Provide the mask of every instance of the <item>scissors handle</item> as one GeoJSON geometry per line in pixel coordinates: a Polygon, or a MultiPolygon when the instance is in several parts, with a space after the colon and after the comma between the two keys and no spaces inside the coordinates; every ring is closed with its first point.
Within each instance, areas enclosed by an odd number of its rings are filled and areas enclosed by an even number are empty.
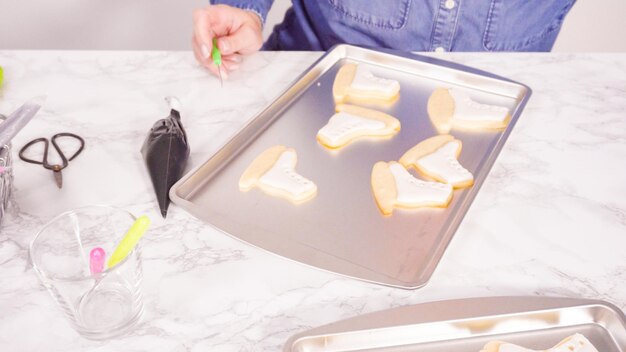
{"type": "Polygon", "coordinates": [[[30,163],[42,165],[45,168],[57,172],[68,166],[68,162],[72,160],[81,153],[85,145],[84,139],[77,135],[70,133],[59,133],[52,136],[51,141],[61,160],[61,165],[52,165],[48,163],[49,140],[46,138],[38,138],[29,142],[20,149],[19,156],[23,161],[30,163]],[[57,139],[61,137],[71,137],[77,139],[81,144],[71,157],[67,158],[57,143],[57,139]],[[24,155],[27,150],[34,145],[43,142],[44,144],[44,148],[43,157],[41,161],[28,158],[24,155]]]}
{"type": "Polygon", "coordinates": [[[85,144],[84,139],[78,135],[71,133],[66,132],[62,133],[58,133],[51,137],[51,141],[58,153],[62,158],[64,162],[63,164],[63,168],[67,167],[67,162],[72,160],[81,153],[84,148],[85,144]],[[72,156],[66,159],[65,155],[62,152],[56,141],[60,137],[71,137],[76,139],[80,142],[80,146],[72,156]]]}
{"type": "Polygon", "coordinates": [[[47,138],[38,138],[29,142],[20,150],[19,155],[20,159],[29,163],[38,164],[43,165],[44,168],[55,171],[56,172],[61,170],[68,166],[68,160],[62,152],[59,147],[53,139],[52,143],[59,155],[61,160],[61,165],[53,165],[48,163],[49,142],[47,138]],[[43,157],[41,161],[28,158],[24,154],[30,147],[40,142],[44,142],[44,148],[43,157]]]}
{"type": "Polygon", "coordinates": [[[47,158],[49,143],[47,138],[38,138],[29,142],[20,149],[19,154],[20,159],[26,162],[34,164],[45,165],[47,164],[47,158]],[[44,155],[41,161],[28,158],[24,154],[30,147],[40,142],[44,142],[44,155]]]}

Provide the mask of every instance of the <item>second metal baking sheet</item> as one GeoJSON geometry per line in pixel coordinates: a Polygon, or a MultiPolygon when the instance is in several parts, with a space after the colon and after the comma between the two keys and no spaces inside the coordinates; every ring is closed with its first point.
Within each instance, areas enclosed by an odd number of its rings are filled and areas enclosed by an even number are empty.
{"type": "Polygon", "coordinates": [[[439,60],[409,55],[403,56],[343,45],[330,51],[308,70],[274,102],[257,116],[210,159],[180,180],[171,190],[170,196],[175,203],[224,232],[251,244],[305,264],[367,281],[405,288],[422,287],[430,277],[520,114],[530,94],[528,87],[487,73],[439,60]],[[378,161],[398,160],[404,152],[419,142],[437,134],[426,113],[427,100],[432,91],[439,87],[456,87],[466,91],[478,102],[504,106],[510,109],[513,118],[505,131],[450,131],[464,143],[459,162],[475,175],[474,187],[455,191],[452,202],[444,209],[395,210],[392,216],[386,217],[382,215],[373,198],[370,185],[371,168],[378,161]],[[337,71],[346,61],[368,65],[376,76],[398,80],[401,86],[400,98],[389,107],[369,106],[397,117],[402,123],[400,134],[385,140],[364,139],[332,152],[315,141],[317,132],[334,113],[332,86],[337,71]],[[319,188],[317,196],[306,203],[295,205],[286,200],[268,196],[257,189],[245,193],[238,190],[238,180],[245,169],[263,150],[278,144],[294,148],[298,156],[297,172],[315,182],[319,188]]]}
{"type": "Polygon", "coordinates": [[[565,338],[576,333],[582,334],[601,352],[626,352],[626,318],[619,308],[605,301],[552,297],[483,297],[426,303],[396,308],[355,317],[306,331],[291,337],[284,346],[283,352],[342,352],[346,351],[415,352],[479,352],[488,341],[503,341],[539,351],[546,350],[565,338]]]}

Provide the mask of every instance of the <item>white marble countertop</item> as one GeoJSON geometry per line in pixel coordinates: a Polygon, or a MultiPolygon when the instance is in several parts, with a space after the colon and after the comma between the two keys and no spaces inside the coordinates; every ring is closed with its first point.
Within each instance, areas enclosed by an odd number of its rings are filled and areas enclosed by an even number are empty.
{"type": "Polygon", "coordinates": [[[505,295],[545,295],[603,299],[626,309],[626,54],[443,54],[438,57],[479,68],[525,83],[535,92],[426,288],[412,291],[380,286],[342,277],[288,261],[225,236],[173,205],[166,220],[162,220],[139,150],[151,123],[169,113],[163,98],[173,94],[183,102],[182,115],[192,149],[191,166],[200,164],[322,54],[318,53],[260,53],[248,58],[220,89],[219,82],[196,64],[190,52],[94,52],[0,51],[0,64],[5,69],[5,85],[0,91],[0,112],[9,113],[31,97],[45,93],[49,99],[34,120],[12,141],[17,149],[31,139],[69,130],[86,138],[87,148],[64,172],[64,188],[58,190],[49,171],[16,159],[14,193],[0,230],[0,351],[277,351],[289,336],[307,329],[360,314],[409,304],[453,298],[505,295]],[[145,313],[141,324],[128,335],[110,341],[96,342],[84,339],[75,333],[29,266],[27,248],[37,229],[59,212],[90,204],[111,204],[153,218],[152,234],[143,240],[145,313]]]}

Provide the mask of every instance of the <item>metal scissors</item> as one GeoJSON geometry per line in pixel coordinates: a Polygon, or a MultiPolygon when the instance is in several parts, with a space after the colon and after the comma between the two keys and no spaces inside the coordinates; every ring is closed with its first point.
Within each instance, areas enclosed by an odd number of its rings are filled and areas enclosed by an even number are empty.
{"type": "Polygon", "coordinates": [[[51,137],[51,139],[43,138],[38,138],[31,141],[22,147],[19,153],[20,159],[26,162],[41,165],[45,168],[53,171],[55,181],[59,189],[62,188],[62,175],[61,171],[68,166],[69,162],[79,155],[84,148],[85,144],[84,139],[77,135],[70,133],[58,133],[51,137]],[[67,158],[62,151],[56,141],[61,137],[72,137],[80,142],[80,146],[77,150],[71,157],[67,158]],[[35,160],[25,157],[24,154],[29,148],[36,144],[43,142],[44,144],[43,160],[35,160]],[[53,165],[48,163],[48,153],[50,140],[54,147],[61,159],[61,164],[55,164],[53,165]]]}

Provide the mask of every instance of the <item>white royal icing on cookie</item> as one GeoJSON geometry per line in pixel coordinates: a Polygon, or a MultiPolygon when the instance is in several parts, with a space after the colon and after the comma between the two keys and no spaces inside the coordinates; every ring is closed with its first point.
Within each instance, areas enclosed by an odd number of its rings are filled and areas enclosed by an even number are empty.
{"type": "Polygon", "coordinates": [[[318,134],[329,141],[331,145],[338,145],[344,137],[354,132],[364,131],[364,132],[384,129],[387,125],[383,122],[378,120],[361,117],[343,112],[339,112],[332,116],[327,124],[319,130],[318,134]]]}
{"type": "Polygon", "coordinates": [[[399,84],[398,81],[376,77],[365,64],[358,64],[356,70],[355,75],[350,85],[352,88],[360,90],[376,92],[380,92],[381,94],[390,96],[395,94],[399,88],[399,84]]]}
{"type": "Polygon", "coordinates": [[[270,170],[269,170],[258,179],[260,183],[267,186],[285,191],[297,198],[302,195],[310,192],[316,188],[314,183],[295,172],[295,167],[297,160],[296,152],[292,150],[287,150],[282,153],[270,170]]]}
{"type": "Polygon", "coordinates": [[[459,147],[460,142],[458,140],[454,140],[447,143],[432,153],[418,159],[416,163],[425,171],[439,176],[445,180],[446,182],[454,185],[467,182],[473,180],[473,175],[461,165],[456,158],[456,152],[459,147]]]}
{"type": "Polygon", "coordinates": [[[398,203],[409,205],[413,204],[417,205],[422,204],[439,204],[446,203],[450,195],[453,190],[451,185],[437,182],[428,182],[420,180],[414,177],[400,164],[396,163],[392,163],[389,167],[396,183],[397,199],[398,203]]]}
{"type": "MultiPolygon", "coordinates": [[[[560,345],[544,351],[546,352],[598,352],[596,348],[581,334],[574,334],[565,342],[560,345]]],[[[510,343],[505,343],[499,346],[499,352],[536,352],[510,343]]]]}
{"type": "Polygon", "coordinates": [[[449,93],[453,98],[455,105],[454,114],[453,118],[459,120],[482,121],[488,121],[503,122],[507,117],[508,113],[508,109],[504,107],[484,104],[479,103],[472,100],[467,93],[457,89],[448,89],[449,93]]]}

